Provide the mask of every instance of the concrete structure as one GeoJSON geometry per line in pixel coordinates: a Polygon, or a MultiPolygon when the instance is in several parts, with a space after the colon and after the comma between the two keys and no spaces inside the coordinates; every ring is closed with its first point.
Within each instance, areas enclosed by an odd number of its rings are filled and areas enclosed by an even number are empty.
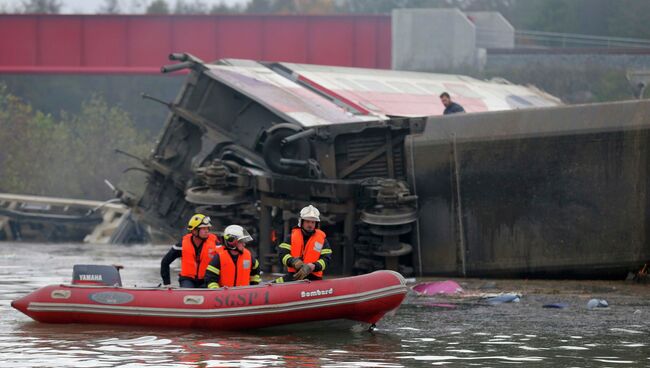
{"type": "Polygon", "coordinates": [[[646,89],[650,84],[650,69],[646,70],[628,70],[626,74],[627,79],[634,91],[637,98],[642,99],[644,98],[646,89]]]}
{"type": "Polygon", "coordinates": [[[470,21],[474,23],[476,31],[476,47],[481,48],[514,48],[515,42],[515,28],[498,12],[489,12],[467,12],[466,14],[470,21]]]}
{"type": "Polygon", "coordinates": [[[392,12],[392,69],[431,72],[438,72],[461,71],[469,69],[482,69],[487,61],[486,49],[513,49],[515,44],[515,29],[499,12],[474,12],[464,13],[457,9],[399,9],[392,12]]]}
{"type": "Polygon", "coordinates": [[[459,9],[400,9],[392,11],[392,69],[430,72],[456,70],[464,68],[472,68],[477,67],[476,26],[459,9]]]}

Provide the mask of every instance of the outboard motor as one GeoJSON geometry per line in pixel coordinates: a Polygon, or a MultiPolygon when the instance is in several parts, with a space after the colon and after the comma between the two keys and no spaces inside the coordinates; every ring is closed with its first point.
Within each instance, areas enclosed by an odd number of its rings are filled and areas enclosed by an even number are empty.
{"type": "Polygon", "coordinates": [[[113,286],[122,286],[119,270],[122,266],[108,265],[73,265],[73,276],[72,285],[90,285],[113,286]]]}

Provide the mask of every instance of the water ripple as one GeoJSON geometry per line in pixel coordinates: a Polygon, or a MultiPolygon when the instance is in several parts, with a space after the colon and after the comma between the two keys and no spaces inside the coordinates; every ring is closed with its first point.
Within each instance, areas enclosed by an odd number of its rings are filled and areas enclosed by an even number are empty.
{"type": "Polygon", "coordinates": [[[637,363],[634,361],[624,360],[620,360],[602,359],[594,359],[594,361],[596,361],[606,363],[625,364],[633,364],[637,363]]]}
{"type": "MultiPolygon", "coordinates": [[[[282,332],[268,331],[218,332],[107,325],[54,325],[37,323],[9,306],[10,301],[44,285],[67,282],[71,274],[71,264],[90,262],[105,264],[120,263],[125,265],[122,275],[126,285],[158,283],[160,258],[170,246],[139,246],[127,248],[98,245],[20,245],[21,252],[16,252],[17,244],[0,244],[0,358],[3,367],[113,367],[130,368],[157,367],[168,368],[309,366],[338,367],[374,367],[389,368],[438,365],[487,366],[521,365],[580,366],[649,365],[647,351],[650,322],[633,311],[650,307],[649,291],[631,286],[634,291],[617,295],[616,307],[605,313],[586,313],[578,308],[551,316],[539,306],[556,298],[555,294],[538,297],[531,295],[524,303],[498,308],[475,305],[471,299],[450,301],[463,307],[452,310],[424,308],[408,301],[395,315],[382,320],[375,331],[330,331],[322,329],[297,333],[291,330],[282,332]],[[44,246],[49,256],[42,257],[44,246]],[[48,274],[39,271],[48,268],[48,274]]],[[[567,282],[550,282],[553,288],[562,289],[567,282]]],[[[574,296],[572,302],[579,303],[584,294],[574,296]]],[[[618,282],[619,290],[629,286],[618,282]]]]}
{"type": "Polygon", "coordinates": [[[496,356],[486,356],[468,357],[446,356],[440,356],[430,355],[428,356],[402,357],[399,358],[408,359],[412,359],[420,361],[439,361],[446,360],[444,361],[459,360],[498,360],[518,362],[538,362],[546,359],[543,357],[530,356],[520,357],[496,356]]]}
{"type": "Polygon", "coordinates": [[[632,334],[642,334],[645,332],[640,331],[627,329],[619,328],[610,328],[610,331],[618,332],[622,332],[632,334]]]}

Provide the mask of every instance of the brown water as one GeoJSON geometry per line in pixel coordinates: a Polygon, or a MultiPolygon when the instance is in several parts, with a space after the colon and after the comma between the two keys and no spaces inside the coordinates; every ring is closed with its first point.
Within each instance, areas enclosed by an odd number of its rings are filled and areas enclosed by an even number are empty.
{"type": "Polygon", "coordinates": [[[381,367],[468,366],[491,367],[508,365],[578,367],[650,366],[650,285],[595,281],[458,280],[467,291],[464,297],[409,297],[395,316],[383,320],[374,332],[324,327],[298,330],[263,330],[234,333],[104,325],[51,325],[38,323],[10,307],[10,301],[48,284],[69,282],[74,263],[123,264],[122,277],[125,286],[159,284],[159,260],[170,246],[143,246],[127,247],[74,244],[32,244],[0,243],[0,361],[3,367],[267,367],[279,366],[300,367],[381,367]],[[489,305],[478,297],[481,292],[517,291],[524,294],[519,303],[489,305]],[[587,301],[594,297],[605,299],[611,304],[609,309],[587,310],[587,301]],[[541,306],[548,303],[568,303],[566,309],[545,309],[541,306]]]}

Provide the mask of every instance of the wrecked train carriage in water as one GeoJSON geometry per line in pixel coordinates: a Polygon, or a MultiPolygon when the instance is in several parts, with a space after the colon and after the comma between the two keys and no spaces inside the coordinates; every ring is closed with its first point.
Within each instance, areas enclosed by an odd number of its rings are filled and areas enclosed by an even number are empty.
{"type": "Polygon", "coordinates": [[[556,105],[559,101],[539,91],[518,86],[483,82],[466,77],[418,73],[234,60],[222,60],[210,65],[187,54],[172,55],[182,63],[162,68],[166,72],[189,68],[191,72],[175,102],[168,105],[171,111],[163,133],[152,156],[144,162],[151,174],[142,198],[125,200],[138,209],[142,220],[176,236],[186,219],[195,211],[205,212],[219,221],[218,228],[231,223],[241,223],[253,232],[264,267],[268,269],[274,263],[275,245],[296,223],[296,213],[307,204],[313,204],[322,211],[322,223],[335,249],[334,271],[348,273],[390,268],[408,274],[413,272],[414,225],[417,219],[417,197],[412,193],[409,181],[416,174],[408,171],[404,140],[407,135],[422,131],[426,115],[441,115],[443,108],[437,96],[447,90],[470,112],[509,109],[528,105],[537,106],[556,105]]]}
{"type": "MultiPolygon", "coordinates": [[[[278,264],[275,247],[297,222],[296,213],[309,203],[322,210],[322,224],[334,247],[333,273],[362,273],[385,268],[417,274],[506,275],[556,271],[579,264],[579,260],[562,261],[544,254],[538,259],[525,259],[531,252],[517,250],[532,234],[504,236],[489,244],[490,239],[478,239],[481,233],[500,231],[501,223],[491,230],[476,224],[473,207],[463,211],[464,200],[462,187],[466,168],[480,182],[476,169],[489,176],[490,167],[481,168],[480,159],[471,155],[459,158],[464,146],[473,144],[463,123],[467,117],[487,116],[492,122],[478,130],[485,133],[478,145],[492,141],[490,129],[496,129],[497,135],[522,125],[493,114],[472,114],[441,118],[424,118],[443,113],[438,95],[446,90],[470,113],[561,105],[558,100],[534,88],[481,81],[462,76],[279,63],[226,59],[210,64],[187,54],[172,54],[181,63],[163,68],[164,73],[187,68],[191,71],[176,101],[167,105],[171,110],[164,131],[150,158],[144,160],[150,178],[141,198],[124,198],[144,221],[170,234],[180,236],[185,220],[197,210],[217,219],[217,230],[231,223],[241,224],[253,233],[264,270],[278,264]],[[464,168],[465,161],[477,166],[464,168]],[[503,260],[493,257],[502,251],[503,260]]],[[[506,164],[504,175],[519,175],[519,168],[506,164]]],[[[503,146],[508,137],[501,139],[497,146],[503,146]]],[[[514,142],[515,151],[524,147],[514,142]]],[[[513,212],[513,202],[505,211],[513,212]]],[[[507,155],[511,147],[499,153],[507,155]]],[[[549,235],[548,242],[558,240],[549,235]]]]}

